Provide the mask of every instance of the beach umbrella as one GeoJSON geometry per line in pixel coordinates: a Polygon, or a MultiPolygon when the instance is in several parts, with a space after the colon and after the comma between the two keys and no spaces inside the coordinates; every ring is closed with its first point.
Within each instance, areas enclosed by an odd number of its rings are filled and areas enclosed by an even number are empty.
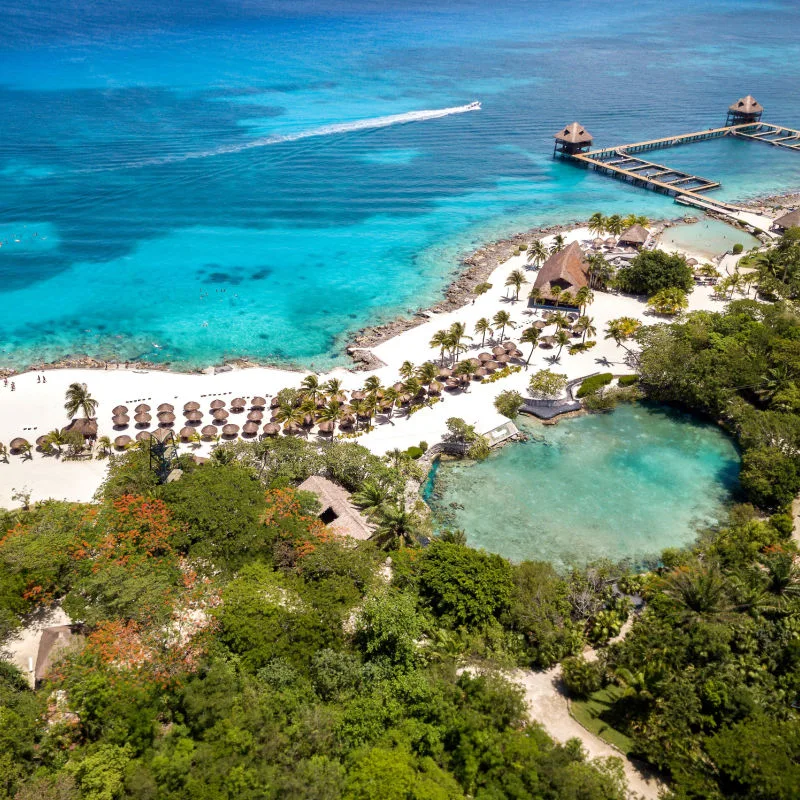
{"type": "Polygon", "coordinates": [[[149,432],[145,431],[140,431],[136,436],[136,440],[141,442],[149,440],[150,436],[149,432]]]}
{"type": "Polygon", "coordinates": [[[145,412],[137,413],[134,419],[137,426],[146,426],[150,424],[151,420],[151,415],[145,412]]]}
{"type": "Polygon", "coordinates": [[[280,431],[280,426],[273,422],[268,422],[263,427],[263,433],[268,436],[273,436],[277,435],[280,431]]]}
{"type": "Polygon", "coordinates": [[[165,425],[172,425],[175,421],[176,418],[174,413],[167,411],[161,411],[157,416],[160,424],[165,425]]]}
{"type": "Polygon", "coordinates": [[[37,448],[42,448],[46,443],[47,435],[42,435],[37,438],[35,443],[37,448]]]}
{"type": "Polygon", "coordinates": [[[239,431],[239,426],[236,424],[229,423],[223,426],[222,431],[223,436],[236,436],[239,431]]]}
{"type": "Polygon", "coordinates": [[[250,421],[260,422],[263,418],[263,412],[260,410],[252,410],[247,414],[247,419],[250,421]]]}
{"type": "Polygon", "coordinates": [[[441,367],[438,372],[438,376],[444,378],[448,378],[452,376],[453,370],[445,367],[441,367]]]}
{"type": "Polygon", "coordinates": [[[334,429],[334,421],[324,421],[319,423],[318,430],[322,433],[329,433],[327,434],[333,433],[334,429]]]}
{"type": "Polygon", "coordinates": [[[182,441],[189,441],[195,434],[195,429],[187,426],[182,428],[179,435],[182,441]]]}
{"type": "Polygon", "coordinates": [[[602,247],[605,241],[601,238],[599,237],[594,239],[592,243],[594,247],[602,247]]]}
{"type": "Polygon", "coordinates": [[[226,409],[222,408],[218,408],[214,410],[212,415],[215,421],[224,421],[229,417],[229,413],[226,409]]]}
{"type": "Polygon", "coordinates": [[[540,339],[540,346],[546,348],[552,348],[556,342],[556,338],[553,336],[545,336],[540,339]]]}
{"type": "Polygon", "coordinates": [[[484,366],[478,368],[475,373],[475,378],[481,378],[485,377],[489,374],[489,370],[484,366]]]}
{"type": "Polygon", "coordinates": [[[402,382],[398,382],[393,385],[393,389],[397,392],[402,392],[404,388],[404,384],[402,382]]]}
{"type": "Polygon", "coordinates": [[[202,419],[203,415],[201,411],[197,410],[185,412],[185,416],[187,421],[191,423],[199,423],[202,419]]]}
{"type": "Polygon", "coordinates": [[[128,408],[123,405],[118,405],[112,409],[112,415],[115,416],[124,415],[128,413],[128,408]]]}
{"type": "Polygon", "coordinates": [[[500,345],[493,347],[492,352],[495,358],[500,355],[501,355],[505,354],[506,350],[506,348],[500,345]]]}
{"type": "Polygon", "coordinates": [[[365,399],[366,395],[363,391],[359,390],[352,391],[351,398],[353,400],[361,400],[365,399]]]}
{"type": "Polygon", "coordinates": [[[143,403],[136,406],[135,410],[136,414],[150,412],[151,408],[147,403],[143,403]]]}
{"type": "Polygon", "coordinates": [[[478,360],[482,363],[493,360],[493,355],[487,352],[483,352],[478,355],[478,360]]]}
{"type": "Polygon", "coordinates": [[[30,445],[27,440],[21,437],[17,437],[11,441],[9,446],[11,451],[15,452],[25,448],[25,447],[30,445]]]}
{"type": "Polygon", "coordinates": [[[168,412],[174,412],[174,406],[168,403],[163,403],[158,406],[157,410],[159,413],[168,412]]]}
{"type": "Polygon", "coordinates": [[[266,405],[266,399],[263,397],[257,396],[252,398],[251,407],[255,409],[264,409],[266,405]]]}
{"type": "Polygon", "coordinates": [[[553,311],[548,311],[543,313],[542,317],[545,322],[550,322],[554,317],[555,315],[553,311]]]}
{"type": "Polygon", "coordinates": [[[481,367],[480,366],[482,362],[477,358],[471,358],[467,361],[475,368],[481,367]]]}
{"type": "Polygon", "coordinates": [[[112,416],[112,423],[114,427],[124,427],[128,425],[130,421],[128,415],[123,414],[112,416]]]}
{"type": "Polygon", "coordinates": [[[688,258],[686,263],[690,266],[697,266],[699,262],[698,261],[697,259],[692,258],[688,258]]]}
{"type": "Polygon", "coordinates": [[[350,415],[345,415],[347,416],[343,416],[339,423],[341,428],[350,428],[354,426],[355,422],[355,417],[350,415]]]}
{"type": "Polygon", "coordinates": [[[516,344],[512,341],[508,340],[504,342],[503,341],[502,346],[505,348],[506,352],[516,349],[516,344]]]}
{"type": "Polygon", "coordinates": [[[435,381],[430,384],[428,391],[430,395],[439,395],[443,388],[443,384],[439,382],[435,381]]]}
{"type": "Polygon", "coordinates": [[[122,435],[115,438],[114,443],[115,448],[119,449],[123,449],[127,447],[132,441],[131,437],[126,435],[122,435]]]}
{"type": "Polygon", "coordinates": [[[273,396],[270,402],[270,408],[275,409],[273,408],[277,408],[280,404],[279,400],[277,396],[273,396]]]}
{"type": "Polygon", "coordinates": [[[612,247],[616,245],[616,241],[614,237],[609,237],[605,239],[605,244],[612,247]]]}
{"type": "Polygon", "coordinates": [[[191,412],[198,411],[201,407],[199,403],[195,401],[190,401],[185,403],[183,408],[184,412],[191,412]]]}
{"type": "Polygon", "coordinates": [[[201,435],[206,438],[211,438],[217,436],[217,429],[212,425],[205,425],[201,430],[201,435]]]}
{"type": "Polygon", "coordinates": [[[345,405],[347,399],[345,393],[338,393],[331,398],[341,405],[345,405]]]}
{"type": "Polygon", "coordinates": [[[507,353],[498,356],[497,357],[496,361],[502,364],[506,364],[507,363],[511,360],[511,356],[507,353]]]}
{"type": "Polygon", "coordinates": [[[168,428],[159,428],[152,433],[153,436],[157,441],[162,442],[172,433],[168,428]]]}
{"type": "Polygon", "coordinates": [[[253,436],[257,434],[259,429],[258,423],[251,421],[246,421],[242,427],[243,435],[249,436],[253,436]]]}
{"type": "Polygon", "coordinates": [[[287,435],[298,435],[302,432],[302,428],[294,422],[289,422],[284,425],[284,433],[287,435]]]}
{"type": "Polygon", "coordinates": [[[517,349],[513,349],[509,354],[511,357],[517,359],[524,358],[524,356],[523,352],[517,349]]]}
{"type": "Polygon", "coordinates": [[[223,409],[225,405],[224,401],[220,399],[216,399],[211,402],[210,407],[213,410],[223,409]]]}
{"type": "Polygon", "coordinates": [[[493,372],[500,368],[500,363],[494,360],[484,364],[484,368],[488,370],[489,372],[493,372]]]}
{"type": "Polygon", "coordinates": [[[232,410],[243,410],[246,405],[246,401],[244,398],[238,397],[232,400],[230,404],[232,410]]]}
{"type": "Polygon", "coordinates": [[[454,389],[460,387],[461,383],[459,379],[455,377],[450,377],[445,382],[445,389],[454,389]]]}
{"type": "Polygon", "coordinates": [[[305,414],[303,418],[303,422],[302,423],[303,427],[313,427],[315,420],[313,414],[305,414]]]}
{"type": "Polygon", "coordinates": [[[538,328],[536,329],[541,330],[547,327],[547,323],[542,320],[538,320],[533,323],[533,327],[538,328]]]}

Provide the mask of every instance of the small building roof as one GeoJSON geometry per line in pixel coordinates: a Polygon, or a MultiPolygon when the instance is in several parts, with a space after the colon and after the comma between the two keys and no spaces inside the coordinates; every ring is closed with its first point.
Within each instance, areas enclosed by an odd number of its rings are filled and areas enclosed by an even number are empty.
{"type": "Polygon", "coordinates": [[[587,285],[589,280],[588,263],[580,246],[577,242],[572,242],[562,250],[550,256],[541,267],[535,281],[534,286],[542,291],[543,297],[549,297],[552,284],[560,284],[561,288],[574,292],[587,285]]]}
{"type": "Polygon", "coordinates": [[[64,428],[64,431],[77,431],[87,439],[96,438],[98,431],[98,424],[96,418],[74,418],[69,425],[64,428]]]}
{"type": "Polygon", "coordinates": [[[307,491],[316,495],[322,508],[319,516],[331,530],[338,534],[360,540],[366,540],[372,536],[373,528],[367,520],[351,502],[349,493],[340,486],[321,476],[311,476],[298,487],[298,491],[307,491]]]}
{"type": "Polygon", "coordinates": [[[637,223],[633,225],[623,232],[619,238],[618,243],[627,243],[639,245],[643,245],[649,237],[649,231],[643,226],[637,223]]]}
{"type": "Polygon", "coordinates": [[[554,137],[556,140],[566,142],[572,144],[591,144],[593,137],[580,123],[576,121],[566,126],[555,134],[554,137]]]}
{"type": "Polygon", "coordinates": [[[752,95],[748,95],[741,98],[729,107],[730,112],[737,112],[747,114],[763,113],[763,108],[752,95]]]}
{"type": "Polygon", "coordinates": [[[800,226],[800,209],[787,213],[775,219],[773,224],[779,227],[786,229],[792,227],[796,227],[800,226]]]}
{"type": "Polygon", "coordinates": [[[69,625],[60,625],[46,628],[42,631],[35,664],[35,681],[39,682],[45,678],[57,655],[68,646],[81,641],[82,637],[76,633],[77,629],[69,625]]]}

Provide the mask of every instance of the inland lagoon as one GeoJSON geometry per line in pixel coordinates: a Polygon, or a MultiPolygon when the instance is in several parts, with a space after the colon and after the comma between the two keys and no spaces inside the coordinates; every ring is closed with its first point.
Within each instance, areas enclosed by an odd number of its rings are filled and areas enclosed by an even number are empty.
{"type": "Polygon", "coordinates": [[[711,259],[732,250],[735,244],[741,244],[745,252],[754,247],[759,247],[761,243],[755,236],[713,218],[703,217],[699,222],[674,226],[666,229],[660,236],[661,247],[668,251],[679,251],[699,254],[711,259]]]}
{"type": "Polygon", "coordinates": [[[561,568],[602,558],[640,562],[657,557],[664,548],[684,546],[694,539],[700,527],[720,521],[738,483],[739,457],[734,443],[716,427],[667,408],[637,404],[621,406],[612,413],[585,415],[545,427],[522,416],[516,423],[529,439],[497,450],[484,462],[441,462],[423,492],[443,526],[467,530],[469,544],[516,560],[548,560],[561,568]]]}

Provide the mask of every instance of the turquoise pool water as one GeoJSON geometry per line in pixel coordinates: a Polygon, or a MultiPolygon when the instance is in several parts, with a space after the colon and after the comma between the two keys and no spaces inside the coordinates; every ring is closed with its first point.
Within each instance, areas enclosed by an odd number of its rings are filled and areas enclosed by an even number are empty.
{"type": "Polygon", "coordinates": [[[700,527],[719,521],[738,481],[739,457],[733,442],[715,427],[665,408],[627,404],[608,414],[580,416],[548,427],[520,418],[517,425],[531,438],[498,450],[482,463],[446,462],[438,468],[426,497],[443,525],[465,529],[469,544],[520,561],[527,559],[548,560],[560,567],[602,558],[640,562],[657,556],[664,548],[689,544],[700,527]]]}
{"type": "Polygon", "coordinates": [[[666,249],[673,249],[686,250],[699,253],[709,258],[720,255],[732,249],[736,243],[741,243],[745,251],[760,245],[760,241],[755,237],[732,226],[711,218],[702,218],[698,223],[682,224],[666,229],[661,237],[661,242],[666,249]]]}

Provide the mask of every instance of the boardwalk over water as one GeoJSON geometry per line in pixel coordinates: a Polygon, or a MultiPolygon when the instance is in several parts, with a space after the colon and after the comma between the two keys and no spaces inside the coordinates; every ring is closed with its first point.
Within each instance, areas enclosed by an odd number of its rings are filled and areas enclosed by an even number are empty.
{"type": "Polygon", "coordinates": [[[765,142],[778,147],[800,151],[800,131],[784,126],[759,121],[698,131],[639,142],[571,154],[569,158],[597,171],[650,190],[674,196],[682,203],[728,214],[745,211],[742,207],[704,197],[702,193],[720,187],[720,182],[672,168],[643,158],[635,154],[691,143],[730,136],[748,140],[765,142]]]}

